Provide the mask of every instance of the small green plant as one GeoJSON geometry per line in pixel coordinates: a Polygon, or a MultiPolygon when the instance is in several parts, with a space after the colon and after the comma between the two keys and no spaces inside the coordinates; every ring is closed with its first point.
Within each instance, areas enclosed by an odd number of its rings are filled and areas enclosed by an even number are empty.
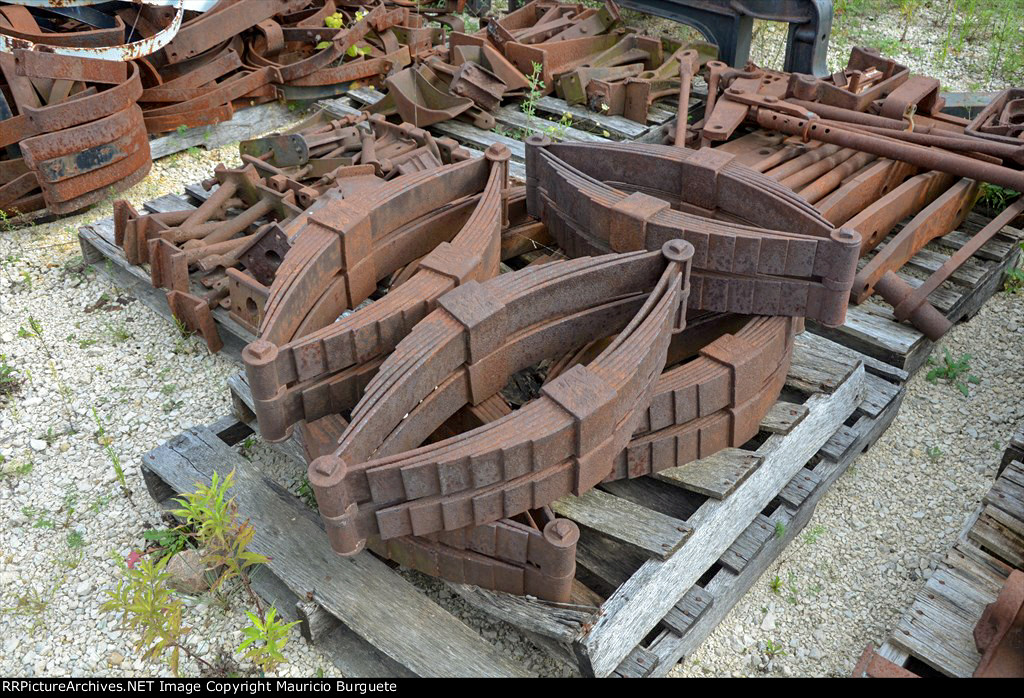
{"type": "Polygon", "coordinates": [[[787,653],[784,650],[782,645],[778,644],[771,640],[767,640],[765,643],[764,650],[765,655],[769,657],[769,659],[773,659],[777,657],[786,656],[787,653]]]}
{"type": "Polygon", "coordinates": [[[253,451],[257,443],[255,436],[251,435],[245,438],[239,445],[239,453],[248,460],[252,459],[253,451]]]}
{"type": "Polygon", "coordinates": [[[926,449],[926,453],[928,457],[933,463],[937,463],[941,459],[942,453],[941,449],[937,446],[931,446],[926,449]]]}
{"type": "Polygon", "coordinates": [[[771,591],[777,595],[781,593],[782,585],[782,581],[779,575],[775,575],[772,579],[769,584],[771,591]]]}
{"type": "Polygon", "coordinates": [[[940,378],[951,384],[961,392],[965,397],[969,396],[969,384],[979,385],[981,381],[976,375],[970,373],[970,363],[971,355],[965,354],[955,360],[948,348],[944,348],[943,362],[940,364],[930,357],[928,362],[932,367],[925,377],[928,382],[934,383],[940,378]]]}
{"type": "Polygon", "coordinates": [[[788,602],[795,605],[798,601],[799,589],[796,583],[796,575],[790,571],[789,576],[788,589],[790,593],[787,599],[788,602]]]}
{"type": "Polygon", "coordinates": [[[527,77],[529,88],[527,94],[520,106],[521,111],[527,116],[531,124],[535,117],[537,104],[542,97],[545,84],[542,79],[543,64],[538,62],[532,62],[532,74],[527,77]]]}
{"type": "Polygon", "coordinates": [[[1004,285],[1004,291],[1015,294],[1024,290],[1024,259],[1024,242],[1017,243],[1020,248],[1020,257],[1017,265],[1008,269],[1006,273],[1006,277],[1004,285]]]}
{"type": "Polygon", "coordinates": [[[288,630],[299,622],[283,623],[276,618],[276,608],[272,606],[267,610],[265,620],[251,612],[245,611],[251,625],[242,630],[244,639],[237,652],[245,652],[245,657],[261,668],[263,674],[270,673],[285,660],[282,652],[288,640],[288,630]]]}
{"type": "Polygon", "coordinates": [[[776,539],[781,539],[785,536],[786,532],[786,526],[783,522],[779,521],[775,525],[774,530],[774,534],[776,539]]]}
{"type": "Polygon", "coordinates": [[[201,158],[203,150],[197,146],[189,146],[186,151],[188,155],[195,159],[201,158]]]}
{"type": "Polygon", "coordinates": [[[183,602],[173,595],[168,584],[170,576],[165,569],[170,557],[166,556],[156,560],[141,557],[130,569],[121,559],[117,560],[122,574],[115,589],[105,591],[109,599],[100,607],[103,611],[122,614],[122,623],[126,628],[139,634],[137,649],[144,650],[143,659],[160,659],[169,651],[168,664],[175,676],[179,675],[180,659],[182,653],[208,668],[213,668],[210,664],[192,652],[183,642],[191,629],[182,625],[183,602]]]}
{"type": "Polygon", "coordinates": [[[151,529],[143,532],[143,538],[154,546],[148,551],[156,553],[158,557],[170,556],[184,549],[188,543],[188,535],[179,527],[169,529],[151,529]]]}
{"type": "Polygon", "coordinates": [[[13,365],[8,362],[6,354],[0,354],[0,404],[2,404],[10,397],[15,394],[22,382],[18,376],[19,372],[13,365]]]}
{"type": "Polygon", "coordinates": [[[66,542],[69,547],[73,549],[79,549],[84,547],[86,543],[84,535],[80,532],[76,530],[70,530],[66,537],[66,542]]]}
{"type": "Polygon", "coordinates": [[[103,447],[106,454],[111,463],[123,492],[130,497],[130,490],[128,489],[124,472],[118,453],[114,450],[112,437],[106,436],[105,427],[94,406],[92,413],[97,429],[94,433],[97,443],[103,447]]]}
{"type": "Polygon", "coordinates": [[[187,126],[185,124],[181,124],[176,128],[176,132],[178,136],[183,136],[188,130],[187,126]]]}
{"type": "Polygon", "coordinates": [[[29,627],[29,634],[34,635],[37,630],[44,626],[44,615],[49,607],[50,600],[63,582],[63,578],[50,589],[40,593],[33,585],[27,585],[27,590],[12,596],[13,604],[9,606],[0,607],[0,613],[22,618],[27,622],[32,623],[29,627]]]}
{"type": "Polygon", "coordinates": [[[298,488],[298,496],[310,507],[316,510],[318,507],[314,492],[309,481],[308,476],[304,475],[302,481],[298,488]]]}
{"type": "Polygon", "coordinates": [[[827,530],[823,525],[816,525],[810,530],[804,533],[804,542],[808,544],[815,544],[818,540],[827,530]]]}
{"type": "Polygon", "coordinates": [[[982,182],[980,188],[979,203],[997,212],[999,212],[1006,208],[1018,195],[1015,191],[985,182],[982,182]]]}
{"type": "Polygon", "coordinates": [[[184,495],[182,499],[174,500],[183,507],[170,513],[180,518],[194,531],[193,537],[203,552],[203,561],[207,568],[223,570],[212,587],[215,591],[220,588],[230,579],[239,579],[260,616],[264,618],[261,605],[251,587],[248,572],[250,567],[268,562],[267,557],[247,550],[256,532],[247,521],[239,521],[234,498],[227,498],[227,491],[233,486],[234,470],[222,479],[215,471],[209,486],[199,484],[195,492],[184,495]]]}

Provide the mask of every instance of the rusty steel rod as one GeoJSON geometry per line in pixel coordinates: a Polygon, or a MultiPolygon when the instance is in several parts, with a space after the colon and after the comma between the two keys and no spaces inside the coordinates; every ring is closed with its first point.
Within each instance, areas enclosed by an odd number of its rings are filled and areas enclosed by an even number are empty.
{"type": "Polygon", "coordinates": [[[884,136],[860,132],[815,120],[802,119],[759,107],[756,111],[756,122],[760,127],[871,153],[883,157],[904,161],[922,168],[936,170],[991,183],[1024,193],[1024,172],[1014,170],[957,154],[904,142],[884,136]]]}

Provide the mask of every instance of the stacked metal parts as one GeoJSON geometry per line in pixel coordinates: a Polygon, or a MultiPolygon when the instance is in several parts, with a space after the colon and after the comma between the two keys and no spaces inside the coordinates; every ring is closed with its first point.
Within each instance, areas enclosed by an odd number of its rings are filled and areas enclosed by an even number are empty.
{"type": "Polygon", "coordinates": [[[402,119],[423,127],[452,118],[466,119],[483,128],[494,127],[493,111],[504,99],[522,96],[530,90],[535,96],[555,93],[570,105],[583,104],[603,115],[618,115],[645,124],[651,104],[660,97],[676,95],[700,63],[716,56],[715,46],[702,42],[684,44],[670,37],[649,37],[623,25],[616,3],[607,0],[601,8],[544,0],[535,0],[500,18],[486,18],[480,31],[470,34],[453,28],[445,45],[436,46],[430,54],[418,53],[415,65],[387,78],[388,96],[373,109],[382,114],[400,113],[402,119]]]}
{"type": "Polygon", "coordinates": [[[435,20],[463,26],[449,11],[462,9],[462,0],[451,5],[445,1],[421,8],[412,3],[355,3],[331,0],[159,0],[97,3],[87,0],[30,0],[0,7],[0,139],[6,150],[0,165],[0,208],[7,216],[45,209],[60,214],[77,211],[140,181],[152,167],[146,135],[172,132],[229,121],[237,108],[280,99],[307,101],[339,94],[354,83],[383,86],[383,78],[409,64],[416,53],[427,52],[445,36],[443,30],[426,26],[435,20]]]}
{"type": "Polygon", "coordinates": [[[863,255],[875,250],[874,256],[858,271],[851,298],[858,304],[877,292],[894,307],[896,319],[910,321],[932,340],[949,330],[949,321],[929,304],[927,297],[1000,230],[1024,212],[1024,200],[1018,198],[919,286],[913,287],[895,273],[928,243],[957,229],[974,206],[983,181],[1019,192],[1024,191],[1021,89],[1006,89],[972,121],[944,113],[939,80],[910,73],[910,69],[867,48],[853,48],[847,68],[825,78],[760,69],[752,65],[739,70],[713,60],[707,64],[709,93],[703,118],[692,124],[678,118],[674,128],[665,128],[665,140],[695,148],[713,146],[798,193],[830,222],[861,233],[863,255]],[[886,238],[906,218],[911,219],[887,242],[886,238]]]}
{"type": "MultiPolygon", "coordinates": [[[[217,351],[222,343],[212,309],[219,307],[256,338],[242,353],[261,434],[270,442],[296,437],[309,460],[309,477],[332,547],[344,556],[366,549],[431,575],[500,591],[565,601],[573,584],[578,528],[553,514],[551,503],[616,480],[653,475],[749,442],[783,389],[794,341],[806,320],[832,327],[843,324],[848,303],[878,291],[931,336],[944,331],[944,321],[924,299],[952,270],[944,266],[914,290],[893,273],[929,241],[954,229],[975,203],[980,179],[1021,189],[1020,94],[1009,90],[971,123],[942,114],[938,84],[870,51],[855,48],[847,69],[824,78],[723,65],[698,46],[682,46],[624,31],[614,3],[597,9],[537,0],[470,35],[446,13],[462,3],[438,5],[435,28],[404,6],[357,9],[334,1],[273,10],[256,0],[222,3],[191,19],[157,57],[131,65],[145,85],[140,116],[151,130],[164,130],[177,118],[220,119],[240,100],[260,100],[279,90],[296,98],[333,95],[355,80],[379,80],[389,93],[370,113],[335,120],[320,112],[287,132],[242,142],[240,168],[218,168],[197,208],[141,214],[124,201],[115,205],[115,239],[131,263],[147,265],[180,323],[217,351]],[[526,186],[509,182],[510,149],[498,143],[479,156],[420,128],[442,120],[467,117],[481,126],[504,97],[541,87],[644,122],[653,99],[678,94],[680,118],[662,133],[667,144],[559,143],[535,134],[525,144],[526,186]],[[689,88],[697,74],[709,85],[704,118],[688,124],[689,88]],[[241,39],[223,33],[243,5],[248,29],[241,39]],[[862,268],[857,263],[907,217],[911,220],[862,268]],[[343,27],[328,26],[340,10],[343,27]]],[[[948,263],[969,255],[1022,210],[1019,200],[967,243],[948,263]]]]}
{"type": "MultiPolygon", "coordinates": [[[[806,316],[830,325],[842,322],[860,245],[858,236],[835,228],[792,192],[716,151],[695,152],[663,146],[556,144],[537,137],[528,142],[527,188],[510,186],[507,173],[509,152],[498,144],[480,158],[457,159],[388,179],[384,167],[370,166],[366,147],[310,208],[274,227],[289,244],[252,321],[260,336],[243,353],[261,433],[269,441],[298,435],[310,461],[309,476],[333,546],[343,555],[366,548],[429,574],[502,591],[567,600],[575,567],[576,524],[554,516],[548,505],[562,496],[583,494],[602,482],[649,475],[747,442],[778,397],[787,373],[792,342],[806,316]],[[559,256],[522,265],[521,253],[539,244],[559,256]],[[508,388],[528,373],[535,387],[510,399],[508,388]],[[500,274],[502,259],[520,267],[500,274]]],[[[296,149],[328,147],[312,125],[301,138],[272,137],[242,145],[267,167],[278,151],[289,161],[296,149]]],[[[158,230],[148,243],[155,250],[173,235],[158,230]]],[[[181,270],[199,262],[182,251],[181,270]]],[[[237,269],[228,269],[226,283],[236,283],[237,269]]],[[[384,122],[376,117],[343,128],[384,122]]],[[[309,170],[312,160],[287,166],[309,170]]]]}

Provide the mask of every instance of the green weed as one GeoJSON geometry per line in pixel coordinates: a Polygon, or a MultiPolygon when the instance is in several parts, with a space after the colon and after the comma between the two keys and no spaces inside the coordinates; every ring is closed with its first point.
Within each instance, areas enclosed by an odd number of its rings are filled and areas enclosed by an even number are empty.
{"type": "Polygon", "coordinates": [[[970,354],[965,354],[955,360],[947,348],[944,348],[944,355],[942,364],[935,361],[933,357],[929,358],[928,365],[933,366],[926,375],[926,380],[934,384],[939,378],[943,379],[959,390],[965,397],[969,396],[969,384],[979,385],[981,381],[976,375],[970,373],[970,367],[969,363],[971,358],[970,354]]]}

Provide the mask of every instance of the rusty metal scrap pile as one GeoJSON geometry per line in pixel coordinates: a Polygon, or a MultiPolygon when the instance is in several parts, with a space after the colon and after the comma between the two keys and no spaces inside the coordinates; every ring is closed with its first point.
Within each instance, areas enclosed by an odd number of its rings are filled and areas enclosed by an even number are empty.
{"type": "Polygon", "coordinates": [[[383,114],[399,113],[402,119],[423,127],[452,118],[464,118],[485,129],[495,126],[491,113],[504,99],[524,96],[529,91],[544,95],[554,92],[570,104],[584,104],[600,114],[622,116],[644,124],[652,102],[661,97],[677,94],[702,61],[717,54],[713,45],[702,42],[684,45],[669,37],[647,37],[623,25],[617,6],[609,0],[600,9],[548,0],[535,0],[500,18],[484,18],[480,30],[470,35],[453,27],[446,44],[413,55],[416,64],[387,78],[388,95],[372,109],[383,114]]]}
{"type": "Polygon", "coordinates": [[[1023,91],[1011,88],[1001,93],[972,121],[945,114],[938,79],[912,74],[908,68],[865,48],[853,48],[847,68],[825,78],[766,70],[749,65],[741,71],[713,61],[707,63],[709,92],[703,117],[691,125],[681,118],[665,137],[692,147],[709,147],[738,156],[738,160],[798,193],[834,225],[841,225],[861,233],[861,255],[876,252],[857,273],[851,299],[859,304],[876,292],[893,306],[896,319],[910,321],[932,340],[941,337],[950,327],[948,320],[930,305],[926,298],[992,237],[1024,211],[1024,200],[1019,198],[916,288],[895,273],[928,243],[958,228],[973,208],[983,181],[1019,192],[1024,191],[1023,91]],[[886,237],[909,218],[890,240],[886,237]]]}
{"type": "Polygon", "coordinates": [[[542,135],[527,140],[527,186],[513,186],[508,179],[509,150],[495,144],[481,158],[409,124],[393,125],[377,114],[333,120],[319,113],[290,132],[242,143],[243,168],[218,170],[199,208],[141,215],[124,202],[116,203],[115,238],[132,262],[149,264],[154,285],[165,288],[175,317],[217,349],[221,343],[212,310],[219,306],[259,337],[243,353],[261,433],[268,441],[298,436],[310,460],[309,477],[333,547],[344,556],[366,548],[429,574],[518,594],[565,600],[573,578],[578,528],[548,507],[558,497],[583,494],[602,482],[650,475],[749,441],[783,388],[795,335],[806,317],[833,326],[843,321],[860,249],[859,235],[836,227],[789,189],[720,152],[657,145],[553,143],[542,135]]]}
{"type": "Polygon", "coordinates": [[[274,100],[311,100],[338,95],[354,82],[382,85],[382,78],[410,63],[412,51],[429,50],[444,34],[426,23],[435,20],[462,23],[448,16],[445,2],[410,12],[415,3],[354,3],[331,0],[153,0],[104,4],[100,10],[90,2],[30,0],[0,7],[0,93],[0,137],[6,150],[0,164],[0,209],[10,216],[45,208],[54,213],[71,213],[141,181],[151,167],[147,136],[218,123],[230,119],[236,108],[274,100]]]}
{"type": "MultiPolygon", "coordinates": [[[[1020,188],[1020,91],[1007,91],[971,124],[942,114],[938,84],[870,51],[855,48],[848,69],[822,79],[707,61],[695,47],[673,49],[663,78],[629,77],[619,58],[575,64],[566,56],[625,55],[637,64],[656,50],[634,34],[617,32],[614,4],[599,11],[537,1],[472,35],[452,30],[447,50],[435,41],[436,28],[412,33],[408,9],[379,6],[352,18],[326,48],[306,53],[277,51],[278,36],[261,16],[244,55],[276,56],[274,66],[241,69],[239,82],[262,71],[277,75],[340,50],[302,85],[289,78],[278,86],[331,91],[369,57],[328,65],[363,41],[390,56],[397,38],[423,62],[406,73],[388,71],[389,113],[482,119],[518,74],[515,50],[546,67],[545,83],[628,103],[636,79],[647,85],[636,99],[646,109],[661,89],[683,91],[682,115],[692,76],[703,70],[710,90],[703,119],[666,128],[667,144],[557,143],[537,134],[526,140],[526,186],[509,182],[509,149],[494,144],[480,157],[409,122],[391,123],[380,113],[333,119],[321,111],[289,131],[241,143],[242,167],[217,169],[198,208],[142,214],[123,201],[115,203],[115,237],[130,262],[147,265],[181,325],[202,335],[213,352],[222,346],[215,309],[258,337],[242,352],[261,434],[271,442],[295,437],[305,449],[312,488],[332,546],[341,555],[375,553],[432,575],[516,594],[566,601],[574,575],[578,528],[551,511],[553,501],[616,480],[654,475],[751,440],[784,385],[793,345],[805,319],[832,327],[843,323],[848,303],[878,291],[930,335],[944,331],[945,319],[926,303],[928,293],[1024,206],[1016,201],[916,290],[893,273],[926,243],[956,228],[977,198],[978,179],[1020,188]],[[421,102],[441,82],[464,103],[421,102]],[[884,238],[908,216],[911,220],[880,249],[884,238]],[[858,260],[874,248],[878,253],[859,269],[858,260]],[[561,45],[591,48],[559,54],[561,45]]],[[[286,42],[310,40],[306,26],[321,28],[329,4],[274,20],[286,42]]],[[[211,63],[231,56],[232,38],[211,63]]]]}

